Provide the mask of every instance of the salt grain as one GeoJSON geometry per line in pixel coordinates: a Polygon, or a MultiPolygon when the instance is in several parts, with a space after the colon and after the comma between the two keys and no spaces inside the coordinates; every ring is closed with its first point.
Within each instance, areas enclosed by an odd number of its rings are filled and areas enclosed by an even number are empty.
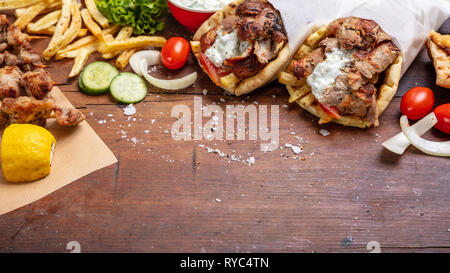
{"type": "Polygon", "coordinates": [[[132,115],[136,114],[136,110],[133,104],[130,104],[123,109],[124,115],[128,116],[132,116],[132,115]]]}

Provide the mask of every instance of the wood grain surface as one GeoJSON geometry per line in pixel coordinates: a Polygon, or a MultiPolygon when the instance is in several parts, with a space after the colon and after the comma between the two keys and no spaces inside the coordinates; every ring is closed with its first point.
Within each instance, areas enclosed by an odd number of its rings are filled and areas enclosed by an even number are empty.
{"type": "MultiPolygon", "coordinates": [[[[294,105],[288,105],[288,94],[283,86],[275,82],[243,98],[228,97],[201,72],[194,87],[172,93],[149,86],[149,94],[143,103],[136,105],[135,122],[123,115],[123,109],[109,96],[89,97],[79,92],[75,80],[69,81],[67,76],[73,61],[67,60],[49,64],[49,70],[69,100],[86,114],[89,123],[117,156],[119,163],[96,172],[34,203],[0,217],[0,252],[69,252],[66,245],[71,241],[80,242],[82,252],[367,252],[367,244],[372,241],[380,242],[382,252],[450,252],[450,160],[427,156],[412,147],[401,158],[383,149],[381,143],[399,132],[399,105],[401,95],[414,86],[428,86],[436,92],[437,104],[450,103],[450,91],[434,86],[435,72],[424,50],[403,78],[397,96],[382,117],[380,127],[363,130],[332,125],[318,126],[316,118],[294,105]],[[266,153],[260,152],[260,141],[174,141],[169,131],[175,119],[169,116],[173,106],[184,104],[192,107],[195,96],[202,98],[204,104],[216,103],[225,109],[225,105],[239,104],[280,105],[280,144],[300,142],[304,149],[298,160],[288,148],[266,153]],[[255,166],[232,161],[206,150],[199,144],[244,158],[255,157],[255,166]],[[332,135],[325,137],[318,132],[327,129],[332,135]],[[205,97],[202,90],[209,91],[205,97]]],[[[180,35],[190,39],[191,34],[169,17],[165,37],[180,35]]],[[[449,140],[448,136],[433,130],[426,138],[437,140],[449,140]]],[[[48,41],[37,41],[35,47],[41,51],[48,41]]],[[[450,20],[440,31],[450,33],[450,20]]],[[[193,61],[189,67],[201,71],[193,61]]]]}

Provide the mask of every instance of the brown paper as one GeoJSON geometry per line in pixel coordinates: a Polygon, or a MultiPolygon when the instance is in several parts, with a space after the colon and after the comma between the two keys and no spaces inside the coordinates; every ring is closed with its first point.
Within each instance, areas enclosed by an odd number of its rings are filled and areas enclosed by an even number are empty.
{"type": "MultiPolygon", "coordinates": [[[[108,166],[117,162],[116,158],[112,152],[89,125],[86,121],[74,128],[65,128],[57,124],[55,120],[49,120],[46,127],[54,136],[56,140],[56,145],[50,175],[43,179],[35,182],[27,183],[9,183],[5,179],[0,171],[0,215],[9,212],[38,200],[90,173],[108,166]]],[[[56,87],[52,90],[52,94],[56,101],[57,105],[64,108],[73,107],[60,90],[56,87]]]]}

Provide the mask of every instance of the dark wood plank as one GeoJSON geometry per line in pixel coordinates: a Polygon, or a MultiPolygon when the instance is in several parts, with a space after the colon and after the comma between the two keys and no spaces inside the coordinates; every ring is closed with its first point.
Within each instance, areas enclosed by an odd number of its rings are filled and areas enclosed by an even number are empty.
{"type": "MultiPolygon", "coordinates": [[[[437,104],[449,103],[448,91],[434,87],[434,73],[426,55],[422,53],[402,80],[399,93],[382,117],[380,127],[363,130],[332,125],[318,126],[317,119],[293,105],[287,106],[288,95],[284,88],[275,82],[248,96],[237,98],[226,96],[201,73],[199,82],[193,87],[179,92],[167,92],[150,87],[150,93],[144,102],[137,105],[136,121],[130,121],[123,114],[123,109],[108,96],[88,97],[78,91],[74,81],[67,81],[66,75],[72,63],[65,61],[52,64],[49,69],[70,101],[87,115],[89,123],[119,158],[119,163],[94,173],[34,203],[0,217],[0,252],[65,252],[68,241],[79,241],[83,252],[346,252],[368,252],[366,246],[369,241],[379,241],[383,252],[450,252],[450,188],[448,159],[428,157],[411,147],[401,158],[382,149],[381,143],[399,132],[399,112],[400,96],[411,87],[421,85],[433,88],[439,98],[437,104]],[[288,148],[266,153],[260,152],[260,143],[252,141],[174,141],[168,132],[175,119],[169,116],[173,106],[184,104],[192,108],[194,96],[201,96],[204,104],[216,103],[222,107],[233,104],[280,105],[280,144],[299,142],[296,136],[301,137],[304,151],[300,159],[293,159],[294,155],[288,148]],[[241,162],[232,162],[199,146],[204,145],[244,158],[255,157],[255,165],[249,166],[241,162]],[[319,134],[320,129],[327,129],[332,135],[325,137],[319,134]],[[203,88],[208,90],[208,96],[201,95],[203,88]],[[134,145],[130,139],[134,137],[140,142],[134,145]]],[[[189,34],[172,20],[165,35],[181,34],[188,38],[189,34]]],[[[432,130],[426,137],[435,140],[449,140],[448,136],[432,130]]],[[[448,32],[450,25],[448,21],[443,29],[448,32]]]]}

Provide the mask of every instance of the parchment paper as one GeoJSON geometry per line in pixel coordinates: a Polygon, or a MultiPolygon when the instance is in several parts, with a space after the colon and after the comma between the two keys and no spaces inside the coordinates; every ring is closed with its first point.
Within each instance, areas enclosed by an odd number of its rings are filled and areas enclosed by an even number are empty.
{"type": "Polygon", "coordinates": [[[271,0],[275,7],[281,11],[290,42],[292,55],[306,38],[306,37],[319,28],[336,19],[350,16],[354,16],[373,20],[377,22],[387,34],[394,38],[394,42],[400,47],[404,56],[404,64],[402,70],[403,75],[422,49],[425,43],[429,33],[433,29],[437,30],[450,16],[450,0],[319,0],[315,1],[309,0],[271,0]]]}
{"type": "MultiPolygon", "coordinates": [[[[116,158],[112,152],[99,137],[86,121],[74,128],[65,128],[60,126],[52,119],[46,127],[54,136],[56,140],[56,145],[50,175],[43,179],[35,182],[27,183],[8,183],[0,171],[0,215],[4,214],[40,199],[90,173],[118,162],[116,158]]],[[[62,107],[73,107],[60,90],[56,87],[51,91],[57,104],[62,107]]],[[[2,129],[0,136],[4,133],[2,129]]]]}

